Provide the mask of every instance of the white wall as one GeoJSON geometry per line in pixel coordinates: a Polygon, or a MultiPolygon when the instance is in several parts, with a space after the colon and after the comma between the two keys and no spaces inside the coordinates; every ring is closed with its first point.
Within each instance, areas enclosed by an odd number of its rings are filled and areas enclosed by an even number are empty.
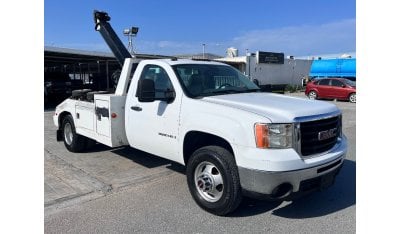
{"type": "Polygon", "coordinates": [[[246,75],[250,74],[251,79],[257,79],[260,85],[273,84],[279,84],[302,85],[302,78],[308,76],[311,66],[312,60],[296,59],[284,59],[284,64],[263,64],[265,63],[256,64],[256,56],[247,57],[247,64],[246,75]]]}

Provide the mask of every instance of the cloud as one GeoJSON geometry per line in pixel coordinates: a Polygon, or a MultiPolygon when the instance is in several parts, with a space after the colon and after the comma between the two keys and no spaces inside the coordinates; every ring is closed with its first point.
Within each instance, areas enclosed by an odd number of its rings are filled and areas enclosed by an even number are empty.
{"type": "Polygon", "coordinates": [[[167,55],[198,54],[203,52],[203,43],[205,43],[205,53],[214,53],[223,56],[225,55],[225,51],[227,47],[225,43],[222,42],[204,41],[203,42],[197,41],[142,41],[138,40],[136,44],[137,51],[140,53],[158,54],[167,55]]]}
{"type": "Polygon", "coordinates": [[[192,53],[198,53],[202,52],[202,44],[199,42],[176,41],[165,41],[167,40],[159,41],[142,41],[138,40],[135,47],[138,52],[141,53],[159,54],[166,55],[172,55],[192,53]]]}
{"type": "Polygon", "coordinates": [[[356,35],[356,23],[355,19],[347,19],[343,20],[319,25],[305,25],[286,27],[276,29],[260,30],[252,30],[236,37],[232,40],[232,44],[240,50],[248,49],[251,51],[261,50],[265,51],[282,52],[293,55],[298,55],[346,52],[351,51],[355,51],[356,35]]]}
{"type": "Polygon", "coordinates": [[[288,55],[303,56],[317,54],[342,53],[355,52],[356,48],[356,19],[345,19],[339,21],[317,25],[304,25],[294,26],[272,29],[264,29],[252,30],[225,41],[218,42],[168,41],[136,41],[137,48],[140,53],[149,53],[173,55],[179,54],[198,53],[202,53],[202,43],[206,44],[206,52],[218,54],[224,56],[227,48],[232,47],[238,48],[241,56],[247,50],[254,52],[258,50],[262,51],[283,52],[288,55]]]}
{"type": "MultiPolygon", "coordinates": [[[[142,40],[138,38],[134,40],[134,50],[139,53],[167,55],[190,54],[202,53],[203,49],[202,43],[206,44],[205,49],[206,53],[212,53],[224,56],[227,48],[232,47],[239,49],[239,55],[243,55],[247,48],[251,52],[260,51],[283,52],[287,55],[302,56],[321,54],[332,54],[356,52],[356,19],[345,19],[339,21],[317,25],[302,25],[271,29],[258,29],[245,32],[225,41],[178,41],[164,40],[158,41],[142,40]]],[[[89,43],[87,44],[71,44],[55,45],[53,46],[98,51],[111,51],[105,43],[89,43]]],[[[52,45],[52,43],[47,43],[47,45],[52,45]]]]}

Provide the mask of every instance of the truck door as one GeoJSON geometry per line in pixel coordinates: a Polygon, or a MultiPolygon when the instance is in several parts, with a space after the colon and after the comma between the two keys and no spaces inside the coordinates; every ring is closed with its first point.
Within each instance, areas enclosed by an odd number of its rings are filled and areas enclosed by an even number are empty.
{"type": "MultiPolygon", "coordinates": [[[[175,99],[170,103],[163,101],[157,100],[153,102],[139,102],[138,98],[136,95],[136,90],[132,90],[127,94],[129,95],[126,107],[127,118],[126,127],[128,140],[131,146],[144,151],[166,158],[176,161],[178,160],[178,136],[181,96],[177,92],[175,99]]],[[[166,89],[174,90],[174,86],[171,81],[170,77],[174,75],[172,69],[170,69],[170,75],[161,65],[149,64],[143,67],[142,72],[139,79],[152,79],[155,84],[155,98],[159,97],[166,89]]],[[[135,89],[138,89],[136,83],[135,89]]]]}

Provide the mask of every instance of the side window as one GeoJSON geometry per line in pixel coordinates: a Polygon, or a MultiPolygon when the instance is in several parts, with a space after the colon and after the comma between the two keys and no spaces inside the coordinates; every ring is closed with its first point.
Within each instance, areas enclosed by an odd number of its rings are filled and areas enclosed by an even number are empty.
{"type": "Polygon", "coordinates": [[[318,84],[321,85],[329,85],[330,80],[328,79],[323,79],[321,80],[320,80],[318,84]]]}
{"type": "Polygon", "coordinates": [[[165,90],[166,91],[170,91],[174,90],[171,82],[168,75],[165,70],[161,67],[157,65],[146,65],[143,70],[140,79],[149,79],[154,81],[155,87],[155,98],[159,98],[164,97],[165,90]]]}
{"type": "Polygon", "coordinates": [[[332,80],[331,82],[331,86],[340,87],[344,86],[343,85],[343,83],[341,81],[337,80],[332,80]]]}

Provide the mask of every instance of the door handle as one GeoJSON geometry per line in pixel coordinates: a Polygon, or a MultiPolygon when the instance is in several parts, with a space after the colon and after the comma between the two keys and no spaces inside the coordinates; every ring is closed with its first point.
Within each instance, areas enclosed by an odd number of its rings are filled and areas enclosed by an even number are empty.
{"type": "Polygon", "coordinates": [[[138,106],[131,106],[131,109],[137,111],[142,111],[142,108],[138,106]]]}

